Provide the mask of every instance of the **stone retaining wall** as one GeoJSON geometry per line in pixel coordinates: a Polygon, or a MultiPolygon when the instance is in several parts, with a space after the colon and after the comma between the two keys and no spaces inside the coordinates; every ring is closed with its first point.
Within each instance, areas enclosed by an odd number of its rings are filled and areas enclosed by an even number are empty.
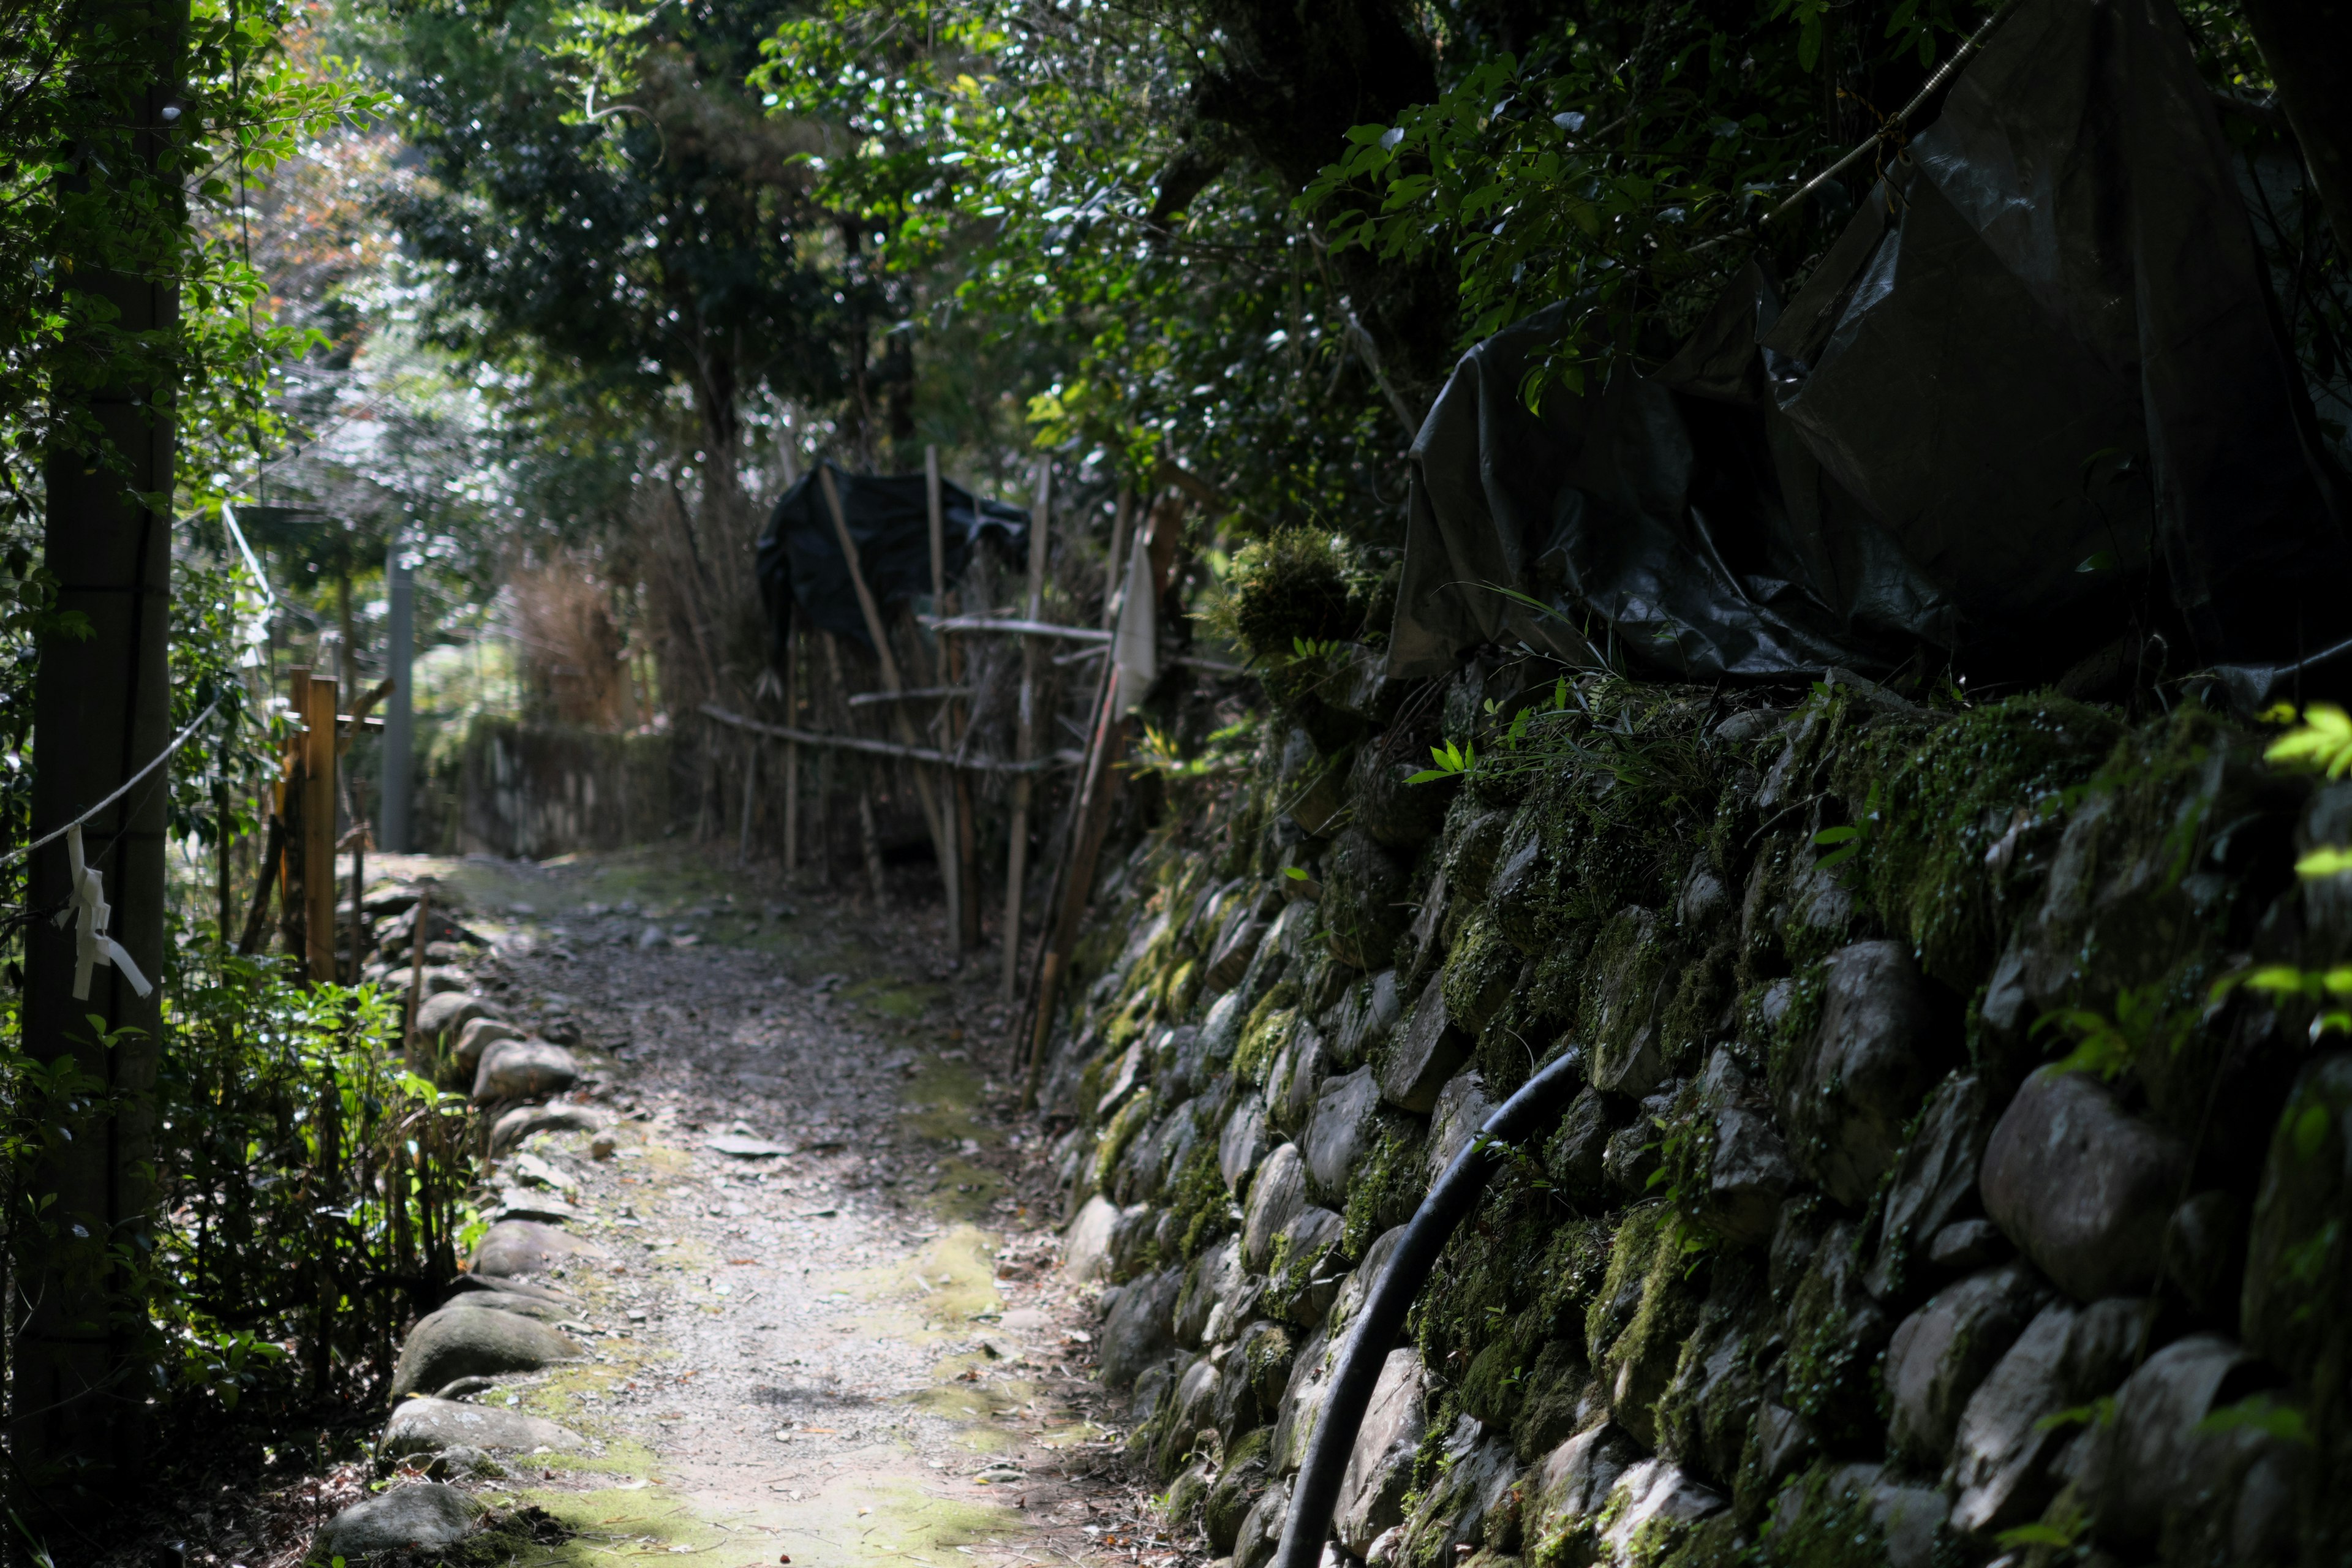
{"type": "Polygon", "coordinates": [[[1269,1560],[1344,1324],[1433,1173],[1538,1064],[1577,1054],[1585,1084],[1557,1127],[1513,1153],[1439,1264],[1387,1365],[1352,1460],[1335,1531],[1348,1560],[1422,1568],[1727,1563],[2251,1563],[2346,1560],[2344,1405],[2352,1055],[2328,1015],[2351,987],[2352,878],[2297,879],[2299,854],[2352,839],[2352,789],[2270,767],[2259,736],[2193,708],[2139,723],[2048,695],[1933,713],[1871,686],[1822,687],[1802,702],[1482,667],[1409,692],[1353,668],[1272,679],[1281,709],[1245,786],[1162,827],[1107,875],[1050,1060],[1046,1108],[1073,1123],[1061,1146],[1074,1272],[1103,1280],[1102,1375],[1132,1394],[1132,1450],[1235,1568],[1269,1560]],[[1476,749],[1469,776],[1408,783],[1444,742],[1476,749]]]}

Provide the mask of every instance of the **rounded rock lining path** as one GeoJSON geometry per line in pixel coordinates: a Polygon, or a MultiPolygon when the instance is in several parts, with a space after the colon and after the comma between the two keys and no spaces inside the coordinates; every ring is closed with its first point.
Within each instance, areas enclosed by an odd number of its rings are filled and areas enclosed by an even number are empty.
{"type": "MultiPolygon", "coordinates": [[[[1147,1495],[1125,1480],[1120,1406],[1087,1379],[1096,1318],[1089,1295],[1061,1274],[1057,1196],[1038,1129],[1017,1119],[989,962],[950,974],[938,961],[935,912],[906,908],[872,921],[814,896],[730,910],[727,882],[635,853],[550,865],[390,858],[388,875],[434,874],[464,902],[459,917],[495,945],[467,973],[488,1016],[576,1041],[582,1081],[554,1103],[588,1110],[499,1153],[485,1190],[518,1217],[551,1217],[596,1248],[524,1278],[567,1298],[554,1325],[583,1350],[579,1361],[420,1392],[539,1417],[587,1439],[583,1451],[499,1455],[496,1475],[410,1453],[378,1467],[398,1487],[448,1481],[498,1518],[529,1508],[553,1518],[512,1537],[511,1562],[593,1563],[647,1556],[738,1565],[1118,1563],[1171,1568],[1198,1558],[1152,1522],[1147,1495]]],[[[313,1492],[320,1521],[363,1495],[364,1470],[313,1492]]]]}

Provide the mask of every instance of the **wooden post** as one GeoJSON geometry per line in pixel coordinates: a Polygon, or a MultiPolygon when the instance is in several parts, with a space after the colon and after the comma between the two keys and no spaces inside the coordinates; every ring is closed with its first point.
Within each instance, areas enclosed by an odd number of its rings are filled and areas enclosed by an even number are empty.
{"type": "MultiPolygon", "coordinates": [[[[941,862],[945,906],[945,933],[950,955],[960,958],[964,947],[963,919],[961,826],[955,805],[954,779],[944,773],[940,780],[946,798],[941,803],[940,818],[946,836],[941,862]]],[[[946,581],[943,498],[937,446],[928,444],[925,449],[928,521],[935,615],[945,614],[946,581]]],[[[941,731],[943,741],[952,741],[954,700],[949,699],[942,711],[947,722],[941,731]]],[[[940,668],[943,673],[948,668],[949,635],[941,632],[940,668]]]]}
{"type": "MultiPolygon", "coordinates": [[[[1034,785],[1032,775],[1023,772],[1014,782],[1008,865],[1001,988],[1003,1001],[1013,1002],[1016,990],[1030,812],[1034,785]]],[[[1030,527],[1025,619],[1042,620],[1044,583],[1050,526],[1051,461],[1040,458],[1033,489],[1034,505],[1030,527]]],[[[1036,685],[1042,649],[1040,639],[1032,635],[1023,639],[1023,667],[1016,730],[1016,760],[1024,763],[1034,760],[1037,744],[1036,685]]]]}
{"type": "Polygon", "coordinates": [[[430,909],[431,881],[420,883],[419,899],[412,921],[410,947],[412,960],[410,982],[403,1033],[403,1058],[413,1068],[420,1066],[415,1058],[415,1030],[422,997],[422,984],[430,931],[430,909]]]}
{"type": "MultiPolygon", "coordinates": [[[[856,543],[850,533],[830,465],[818,468],[820,483],[870,637],[874,642],[885,687],[894,697],[905,689],[879,609],[866,582],[856,543]]],[[[949,858],[949,847],[929,773],[919,767],[912,771],[913,783],[944,875],[949,858]]],[[[917,742],[904,704],[892,703],[893,717],[902,744],[913,747],[917,742]]]]}
{"type": "Polygon", "coordinates": [[[335,944],[336,889],[336,709],[339,683],[312,675],[307,681],[302,715],[307,730],[302,741],[304,765],[302,781],[303,887],[308,969],[314,983],[333,983],[337,977],[335,944]]]}
{"type": "MultiPolygon", "coordinates": [[[[787,741],[784,747],[783,872],[788,884],[795,879],[798,871],[800,786],[799,742],[787,741]]],[[[788,631],[783,683],[787,727],[799,727],[799,630],[795,625],[788,631]]]]}

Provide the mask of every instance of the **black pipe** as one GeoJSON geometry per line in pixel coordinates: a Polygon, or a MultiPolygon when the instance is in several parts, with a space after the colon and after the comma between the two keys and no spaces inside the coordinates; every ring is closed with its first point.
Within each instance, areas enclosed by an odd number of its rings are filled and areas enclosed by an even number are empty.
{"type": "Polygon", "coordinates": [[[1496,1144],[1515,1142],[1555,1119],[1583,1075],[1582,1052],[1571,1048],[1535,1075],[1486,1119],[1478,1136],[1460,1152],[1431,1188],[1408,1226],[1388,1266],[1364,1300],[1339,1359],[1292,1495],[1282,1540],[1272,1568],[1318,1568],[1349,1457],[1386,1357],[1394,1346],[1409,1310],[1448,1239],[1480,1194],[1500,1157],[1496,1144]]]}

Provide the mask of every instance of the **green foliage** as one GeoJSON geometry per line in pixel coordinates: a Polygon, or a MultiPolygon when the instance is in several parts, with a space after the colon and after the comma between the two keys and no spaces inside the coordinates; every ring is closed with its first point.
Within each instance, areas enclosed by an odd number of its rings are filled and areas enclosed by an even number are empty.
{"type": "MultiPolygon", "coordinates": [[[[2263,754],[2267,761],[2290,768],[2315,773],[2333,780],[2352,772],[2352,719],[2342,708],[2331,703],[2313,703],[2302,712],[2297,726],[2268,746],[2263,754]]],[[[2294,717],[2292,708],[2284,710],[2286,717],[2294,717]]]]}
{"type": "Polygon", "coordinates": [[[1202,1138],[1188,1159],[1170,1181],[1169,1205],[1176,1216],[1179,1253],[1188,1262],[1237,1229],[1241,1215],[1219,1168],[1217,1142],[1213,1132],[1202,1138]]]}
{"type": "Polygon", "coordinates": [[[1343,536],[1300,527],[1286,527],[1247,543],[1234,554],[1219,596],[1205,614],[1210,625],[1263,661],[1310,657],[1300,648],[1325,648],[1356,637],[1363,627],[1365,612],[1353,553],[1343,536]]]}

